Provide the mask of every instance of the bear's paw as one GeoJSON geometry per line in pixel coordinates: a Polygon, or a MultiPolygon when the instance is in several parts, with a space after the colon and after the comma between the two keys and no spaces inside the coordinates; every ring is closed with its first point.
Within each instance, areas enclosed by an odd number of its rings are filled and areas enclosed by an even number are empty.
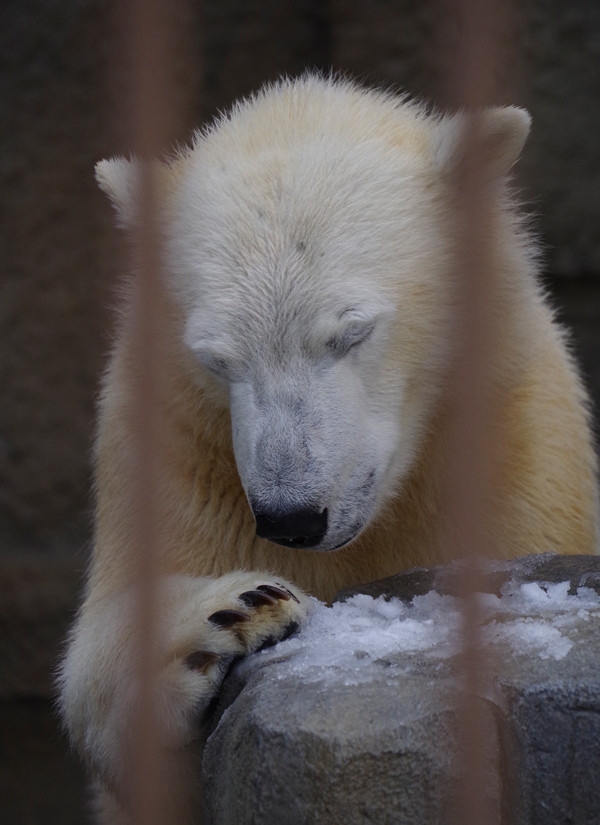
{"type": "Polygon", "coordinates": [[[226,593],[220,594],[223,606],[207,615],[207,639],[208,647],[195,649],[183,657],[183,664],[190,670],[206,674],[215,668],[222,673],[232,660],[263,649],[287,638],[297,631],[306,614],[307,599],[304,594],[278,581],[274,583],[252,583],[252,588],[228,597],[226,593]]]}

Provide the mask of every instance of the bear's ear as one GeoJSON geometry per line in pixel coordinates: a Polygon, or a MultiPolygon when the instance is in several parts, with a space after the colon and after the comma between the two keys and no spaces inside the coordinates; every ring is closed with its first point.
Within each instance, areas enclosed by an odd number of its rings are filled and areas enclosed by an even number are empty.
{"type": "MultiPolygon", "coordinates": [[[[481,139],[483,143],[483,155],[487,170],[487,175],[492,178],[499,178],[505,175],[519,158],[530,130],[531,118],[528,112],[521,108],[512,106],[487,109],[479,113],[479,126],[481,139]]],[[[437,131],[434,141],[434,151],[439,170],[453,172],[463,160],[464,142],[464,130],[468,124],[464,112],[442,118],[437,125],[437,131]]]]}
{"type": "Polygon", "coordinates": [[[139,176],[139,163],[135,160],[130,161],[121,156],[99,161],[95,167],[95,176],[100,188],[109,198],[117,213],[120,224],[125,227],[130,227],[134,222],[137,184],[139,176]]]}

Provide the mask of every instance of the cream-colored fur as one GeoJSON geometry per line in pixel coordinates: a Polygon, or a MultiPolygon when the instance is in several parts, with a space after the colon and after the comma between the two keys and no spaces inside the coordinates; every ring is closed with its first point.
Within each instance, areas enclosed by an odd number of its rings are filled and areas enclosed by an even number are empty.
{"type": "MultiPolygon", "coordinates": [[[[252,651],[303,618],[307,592],[326,600],[342,587],[444,560],[439,528],[448,434],[448,369],[452,354],[453,169],[458,161],[461,117],[432,117],[416,105],[344,82],[307,77],[271,87],[240,105],[160,169],[162,225],[167,253],[165,301],[167,382],[162,409],[161,477],[164,529],[160,623],[170,655],[159,680],[160,718],[166,761],[186,763],[186,746],[195,736],[197,715],[216,693],[227,657],[252,651]],[[347,540],[345,513],[358,520],[354,540],[337,551],[294,549],[258,539],[245,492],[273,486],[270,496],[301,497],[305,491],[332,515],[332,541],[347,540]],[[291,421],[300,396],[308,411],[298,413],[305,449],[320,456],[310,473],[293,453],[279,461],[286,444],[300,443],[291,421]],[[237,596],[264,583],[286,588],[297,596],[250,608],[237,596]],[[358,330],[353,346],[333,356],[326,345],[349,311],[358,330]],[[251,619],[230,629],[207,620],[217,610],[244,610],[251,619]],[[190,669],[185,659],[196,650],[221,654],[221,662],[190,669]],[[265,432],[272,435],[274,456],[263,462],[265,432]],[[372,466],[373,485],[361,483],[372,466]]],[[[489,143],[491,190],[495,203],[488,231],[496,269],[494,303],[498,335],[492,382],[493,436],[498,463],[485,553],[501,558],[539,552],[594,553],[597,545],[596,465],[590,438],[586,396],[560,331],[536,281],[533,245],[515,218],[504,179],[526,140],[530,118],[519,109],[485,112],[482,129],[489,143]]],[[[127,412],[135,363],[130,311],[125,305],[99,409],[96,537],[87,595],[74,631],[62,675],[62,709],[71,735],[104,785],[103,822],[114,819],[123,773],[120,755],[132,701],[131,643],[130,463],[131,419],[127,412]]],[[[98,164],[97,177],[126,227],[136,222],[135,164],[113,159],[98,164]]],[[[183,786],[176,793],[194,798],[194,788],[183,786]]]]}

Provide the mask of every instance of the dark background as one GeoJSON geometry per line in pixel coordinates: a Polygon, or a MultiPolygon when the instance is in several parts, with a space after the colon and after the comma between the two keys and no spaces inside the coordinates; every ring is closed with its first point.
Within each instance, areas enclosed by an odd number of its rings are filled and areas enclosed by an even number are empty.
{"type": "MultiPolygon", "coordinates": [[[[118,34],[117,6],[98,0],[4,0],[0,14],[0,89],[2,220],[0,319],[4,343],[0,355],[0,812],[4,824],[81,822],[81,783],[76,761],[65,757],[65,746],[50,711],[51,667],[75,603],[90,530],[90,462],[95,397],[110,337],[111,314],[119,246],[110,209],[93,181],[93,164],[102,157],[128,151],[127,130],[123,127],[129,74],[118,34]]],[[[544,278],[560,316],[573,331],[573,343],[596,405],[600,402],[600,203],[600,4],[595,0],[523,0],[501,47],[505,60],[498,77],[498,102],[525,105],[533,115],[533,132],[517,171],[517,181],[544,248],[544,278]]],[[[165,18],[175,17],[188,41],[177,41],[173,67],[175,105],[182,117],[172,125],[172,140],[186,140],[192,129],[237,98],[283,73],[296,74],[308,68],[336,69],[370,83],[392,84],[439,104],[447,70],[443,57],[462,24],[445,13],[440,3],[381,0],[207,0],[186,5],[165,2],[165,18]]]]}

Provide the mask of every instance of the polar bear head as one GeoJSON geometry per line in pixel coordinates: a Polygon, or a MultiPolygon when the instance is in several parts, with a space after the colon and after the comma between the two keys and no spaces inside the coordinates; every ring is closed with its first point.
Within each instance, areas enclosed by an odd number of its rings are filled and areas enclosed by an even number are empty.
{"type": "MultiPolygon", "coordinates": [[[[234,450],[240,478],[256,520],[258,535],[287,546],[332,551],[356,538],[403,481],[415,460],[443,390],[452,338],[452,293],[449,276],[452,253],[452,199],[447,179],[459,156],[461,116],[433,117],[417,105],[384,93],[363,90],[347,82],[307,77],[266,88],[196,137],[192,145],[162,167],[166,188],[162,208],[168,280],[182,314],[182,342],[198,363],[197,382],[220,389],[210,397],[229,406],[234,450]]],[[[490,147],[490,177],[500,181],[518,157],[530,125],[525,112],[510,108],[485,111],[482,127],[490,147]]],[[[116,159],[99,163],[96,175],[127,226],[135,222],[135,164],[116,159]]]]}

